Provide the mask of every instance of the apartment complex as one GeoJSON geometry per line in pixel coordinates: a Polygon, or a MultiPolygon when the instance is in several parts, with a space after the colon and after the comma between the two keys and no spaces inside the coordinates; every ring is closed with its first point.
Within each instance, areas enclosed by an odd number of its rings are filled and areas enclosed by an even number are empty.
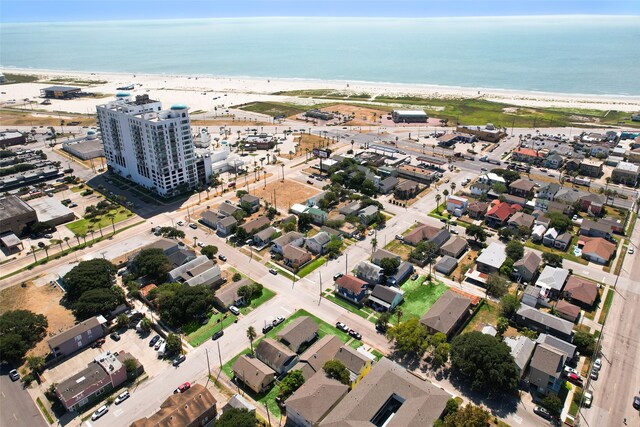
{"type": "Polygon", "coordinates": [[[163,196],[169,196],[183,192],[196,186],[198,181],[196,166],[196,158],[187,106],[180,104],[173,105],[169,110],[162,110],[161,102],[149,99],[148,95],[137,95],[134,100],[126,93],[119,93],[116,100],[104,105],[97,106],[97,115],[104,145],[104,150],[108,165],[111,170],[136,183],[163,196]]]}

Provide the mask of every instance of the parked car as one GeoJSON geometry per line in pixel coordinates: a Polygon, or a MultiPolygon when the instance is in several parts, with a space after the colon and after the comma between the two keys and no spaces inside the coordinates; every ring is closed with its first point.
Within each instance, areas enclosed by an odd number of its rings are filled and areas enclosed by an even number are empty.
{"type": "Polygon", "coordinates": [[[633,400],[633,404],[632,404],[634,408],[640,410],[640,396],[635,396],[633,400]]]}
{"type": "Polygon", "coordinates": [[[633,247],[629,247],[628,252],[628,254],[634,254],[634,249],[633,247]]]}
{"type": "Polygon", "coordinates": [[[160,336],[159,335],[155,335],[150,341],[149,343],[149,347],[154,347],[154,346],[160,338],[160,336]]]}
{"type": "Polygon", "coordinates": [[[235,315],[237,315],[236,316],[240,314],[240,310],[235,306],[233,305],[229,307],[229,311],[235,315]]]}
{"type": "Polygon", "coordinates": [[[91,417],[91,420],[94,421],[98,419],[104,415],[108,412],[108,407],[105,405],[103,405],[97,409],[93,414],[91,417]]]}
{"type": "Polygon", "coordinates": [[[157,351],[165,342],[165,340],[161,338],[161,339],[158,340],[154,347],[155,350],[157,351]]]}
{"type": "Polygon", "coordinates": [[[191,223],[187,226],[189,226],[189,228],[191,228],[195,230],[196,228],[197,230],[197,225],[195,223],[191,223]]]}
{"type": "Polygon", "coordinates": [[[94,348],[99,348],[104,344],[106,340],[103,338],[97,339],[99,340],[94,341],[91,347],[94,348]]]}
{"type": "Polygon", "coordinates": [[[117,405],[123,402],[130,397],[128,390],[125,390],[125,391],[119,394],[116,398],[114,402],[117,405]]]}
{"type": "Polygon", "coordinates": [[[197,246],[201,248],[202,248],[206,245],[202,242],[197,242],[197,246]]]}
{"type": "Polygon", "coordinates": [[[368,235],[371,236],[374,234],[374,230],[369,230],[368,235]]]}
{"type": "Polygon", "coordinates": [[[593,368],[594,369],[599,371],[601,369],[602,365],[602,363],[601,358],[598,358],[594,361],[593,368]]]}
{"type": "Polygon", "coordinates": [[[9,372],[9,376],[12,381],[16,381],[20,379],[20,376],[17,370],[15,369],[14,369],[9,372]]]}
{"type": "Polygon", "coordinates": [[[334,275],[333,278],[334,281],[338,280],[339,278],[343,276],[343,274],[342,273],[338,273],[334,275]]]}
{"type": "Polygon", "coordinates": [[[53,235],[51,234],[44,234],[43,237],[47,239],[52,239],[53,237],[53,235]]]}
{"type": "Polygon", "coordinates": [[[273,323],[267,323],[262,329],[262,333],[265,334],[271,330],[272,328],[273,330],[273,323]]]}
{"type": "Polygon", "coordinates": [[[417,280],[419,276],[418,273],[414,273],[411,277],[411,280],[417,280]]]}
{"type": "Polygon", "coordinates": [[[72,203],[67,207],[72,208],[74,208],[78,206],[76,203],[72,203]]]}
{"type": "Polygon", "coordinates": [[[404,240],[404,237],[401,235],[397,235],[396,234],[395,239],[402,241],[404,240]]]}
{"type": "Polygon", "coordinates": [[[311,180],[307,180],[307,183],[311,185],[314,185],[314,182],[311,180]]]}
{"type": "Polygon", "coordinates": [[[337,322],[336,324],[336,328],[343,331],[348,333],[349,331],[349,329],[347,325],[341,322],[337,322]]]}
{"type": "Polygon", "coordinates": [[[182,384],[174,390],[174,394],[180,393],[184,393],[186,391],[191,387],[190,382],[186,382],[182,384]]]}
{"type": "Polygon", "coordinates": [[[586,391],[583,396],[584,396],[583,398],[584,406],[588,408],[591,407],[593,396],[591,392],[587,391],[586,391]]]}
{"type": "Polygon", "coordinates": [[[181,354],[175,358],[172,363],[173,366],[176,367],[178,366],[186,360],[186,356],[182,354],[181,354]]]}
{"type": "Polygon", "coordinates": [[[218,255],[218,259],[222,261],[226,261],[227,260],[226,256],[225,256],[221,254],[222,255],[218,255]]]}
{"type": "Polygon", "coordinates": [[[545,419],[550,420],[552,417],[551,413],[546,409],[540,406],[536,406],[533,411],[536,414],[545,419]]]}
{"type": "Polygon", "coordinates": [[[176,225],[181,226],[182,226],[186,223],[184,221],[180,220],[179,219],[176,223],[176,225]]]}
{"type": "Polygon", "coordinates": [[[348,332],[349,335],[354,338],[358,340],[361,340],[362,338],[361,334],[356,331],[352,329],[351,328],[348,332]]]}
{"type": "Polygon", "coordinates": [[[270,271],[268,272],[274,275],[277,275],[278,273],[278,271],[276,269],[272,268],[271,268],[267,271],[270,271]]]}
{"type": "Polygon", "coordinates": [[[273,326],[274,327],[275,327],[279,325],[285,321],[285,318],[283,316],[279,316],[272,322],[273,326]]]}
{"type": "Polygon", "coordinates": [[[222,330],[218,330],[220,331],[215,332],[212,337],[212,340],[216,340],[220,338],[224,335],[224,331],[222,330]]]}
{"type": "Polygon", "coordinates": [[[575,369],[571,367],[567,366],[564,367],[564,372],[565,376],[566,376],[572,373],[578,375],[579,375],[578,371],[575,369]]]}
{"type": "Polygon", "coordinates": [[[110,334],[110,337],[115,341],[119,341],[121,338],[118,332],[114,332],[110,334]]]}
{"type": "Polygon", "coordinates": [[[567,380],[572,383],[576,385],[582,386],[583,382],[582,378],[576,374],[572,373],[571,373],[567,375],[567,380]]]}
{"type": "Polygon", "coordinates": [[[590,378],[595,381],[596,380],[598,379],[599,375],[599,371],[596,370],[592,370],[590,374],[590,378]]]}

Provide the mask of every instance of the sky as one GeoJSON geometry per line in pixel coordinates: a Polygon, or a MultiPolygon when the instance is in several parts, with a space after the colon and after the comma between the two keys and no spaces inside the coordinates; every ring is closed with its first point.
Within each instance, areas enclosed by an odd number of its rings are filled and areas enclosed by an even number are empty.
{"type": "Polygon", "coordinates": [[[0,22],[56,22],[157,19],[282,16],[339,17],[445,17],[468,16],[519,16],[542,15],[640,15],[640,1],[636,0],[0,0],[0,22]]]}

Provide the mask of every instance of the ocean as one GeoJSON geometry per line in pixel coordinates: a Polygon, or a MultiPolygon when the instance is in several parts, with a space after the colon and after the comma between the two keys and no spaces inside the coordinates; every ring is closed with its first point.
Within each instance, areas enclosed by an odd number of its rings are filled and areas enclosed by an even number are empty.
{"type": "Polygon", "coordinates": [[[287,78],[420,84],[493,89],[503,89],[582,94],[640,95],[640,17],[557,17],[435,18],[398,19],[366,18],[238,18],[183,20],[0,24],[0,66],[38,69],[277,78],[287,78]]]}

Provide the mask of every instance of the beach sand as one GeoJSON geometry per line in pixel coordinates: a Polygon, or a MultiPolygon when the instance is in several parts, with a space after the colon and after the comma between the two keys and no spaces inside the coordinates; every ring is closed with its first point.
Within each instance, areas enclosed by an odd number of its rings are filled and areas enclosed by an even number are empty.
{"type": "MultiPolygon", "coordinates": [[[[117,92],[116,88],[135,83],[137,88],[130,92],[134,95],[149,93],[151,97],[162,101],[166,108],[174,103],[185,103],[194,111],[200,110],[213,113],[215,107],[219,114],[230,106],[259,101],[290,102],[310,105],[327,99],[301,98],[288,95],[271,95],[276,92],[307,90],[330,89],[345,94],[369,94],[373,96],[416,96],[428,98],[477,98],[525,107],[547,107],[626,111],[631,112],[640,111],[640,96],[559,94],[490,89],[492,90],[423,85],[359,82],[284,79],[230,78],[203,76],[194,76],[71,72],[6,68],[0,71],[5,73],[38,75],[42,80],[65,79],[70,83],[22,83],[1,86],[0,104],[12,100],[21,101],[26,98],[39,100],[39,89],[51,85],[74,85],[73,81],[104,81],[108,83],[83,86],[86,91],[109,95],[101,98],[80,98],[72,100],[52,100],[50,105],[38,105],[37,109],[85,114],[95,114],[95,106],[107,102],[117,92]]],[[[349,99],[350,103],[360,102],[371,103],[369,98],[349,99]]]]}

